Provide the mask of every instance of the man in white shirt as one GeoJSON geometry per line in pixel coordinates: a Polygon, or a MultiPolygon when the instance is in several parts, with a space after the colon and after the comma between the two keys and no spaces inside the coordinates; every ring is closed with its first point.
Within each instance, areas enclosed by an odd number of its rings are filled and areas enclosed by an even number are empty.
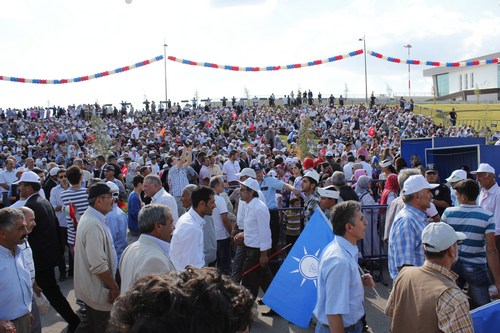
{"type": "Polygon", "coordinates": [[[164,273],[175,270],[169,256],[170,248],[170,243],[174,227],[171,213],[169,208],[165,206],[156,204],[152,204],[143,207],[139,213],[139,226],[141,234],[138,240],[127,247],[123,253],[120,261],[119,270],[122,276],[121,287],[121,294],[125,293],[137,279],[150,274],[155,274],[164,273]]]}
{"type": "Polygon", "coordinates": [[[489,211],[494,214],[494,219],[496,227],[495,232],[495,238],[497,250],[500,250],[500,188],[497,183],[495,178],[496,176],[495,169],[486,163],[481,163],[476,171],[472,171],[471,173],[476,175],[477,180],[481,187],[481,190],[478,201],[480,206],[484,209],[489,211]]]}
{"type": "Polygon", "coordinates": [[[238,178],[235,174],[240,172],[240,166],[237,160],[239,159],[239,155],[237,151],[235,150],[231,150],[229,154],[229,158],[224,164],[222,170],[223,174],[227,177],[226,181],[230,184],[228,185],[238,185],[238,178]]]}
{"type": "Polygon", "coordinates": [[[15,160],[12,158],[8,158],[5,162],[5,169],[0,172],[0,188],[3,202],[5,207],[8,207],[10,204],[8,198],[8,193],[11,186],[13,182],[17,180],[16,173],[14,168],[15,164],[15,160]]]}
{"type": "Polygon", "coordinates": [[[158,175],[148,174],[144,179],[143,188],[145,195],[151,198],[151,204],[161,204],[166,206],[170,208],[173,219],[174,225],[176,224],[178,219],[178,215],[177,204],[175,199],[172,195],[165,191],[162,185],[160,177],[158,175]]]}
{"type": "Polygon", "coordinates": [[[211,215],[215,206],[215,193],[211,188],[204,186],[200,186],[191,193],[192,206],[189,211],[183,214],[179,219],[175,227],[172,237],[170,252],[172,261],[176,270],[183,270],[188,264],[200,268],[206,265],[204,257],[203,226],[206,222],[203,218],[206,215],[211,215]]]}
{"type": "Polygon", "coordinates": [[[272,243],[270,225],[270,213],[265,203],[258,199],[259,184],[256,179],[248,178],[244,182],[240,182],[240,196],[248,205],[244,223],[245,227],[244,231],[235,236],[235,241],[240,243],[244,242],[246,249],[246,258],[243,267],[243,273],[256,265],[260,264],[259,268],[242,277],[242,284],[249,289],[253,296],[256,298],[260,287],[266,292],[272,280],[272,274],[268,262],[268,257],[267,252],[271,247],[272,243]]]}
{"type": "Polygon", "coordinates": [[[224,191],[223,182],[221,176],[216,176],[211,178],[209,185],[215,191],[215,207],[213,211],[212,218],[215,228],[215,234],[217,242],[217,256],[216,263],[217,267],[223,274],[230,275],[231,273],[231,248],[230,235],[232,227],[229,218],[227,205],[224,199],[219,194],[224,191]]]}

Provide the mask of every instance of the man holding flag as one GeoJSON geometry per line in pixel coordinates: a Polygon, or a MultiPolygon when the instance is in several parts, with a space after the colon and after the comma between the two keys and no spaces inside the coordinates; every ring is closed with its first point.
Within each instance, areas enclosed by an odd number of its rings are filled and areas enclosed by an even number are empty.
{"type": "Polygon", "coordinates": [[[364,294],[363,285],[374,288],[375,284],[373,278],[368,274],[361,275],[357,260],[358,254],[357,241],[364,238],[367,222],[362,213],[360,203],[353,201],[347,201],[336,205],[333,209],[331,219],[335,236],[334,240],[325,248],[320,258],[318,274],[318,286],[317,293],[318,297],[314,313],[318,320],[315,331],[316,333],[327,332],[362,332],[363,325],[361,319],[364,315],[364,294]]]}

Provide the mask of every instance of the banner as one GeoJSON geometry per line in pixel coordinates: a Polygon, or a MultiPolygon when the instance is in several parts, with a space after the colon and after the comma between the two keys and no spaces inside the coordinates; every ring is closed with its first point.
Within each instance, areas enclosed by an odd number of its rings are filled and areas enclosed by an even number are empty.
{"type": "Polygon", "coordinates": [[[296,325],[300,327],[307,328],[312,317],[314,308],[317,300],[317,283],[319,260],[322,251],[334,238],[331,224],[321,210],[317,208],[298,239],[292,248],[272,282],[263,298],[263,302],[284,318],[296,325]]]}
{"type": "Polygon", "coordinates": [[[431,61],[413,60],[409,59],[406,60],[398,58],[392,57],[388,57],[376,52],[372,51],[367,51],[367,55],[368,54],[379,59],[385,60],[390,62],[403,64],[414,65],[421,65],[437,67],[468,67],[479,66],[489,64],[493,64],[498,63],[500,59],[496,58],[477,60],[454,62],[431,61]]]}
{"type": "Polygon", "coordinates": [[[500,299],[480,307],[475,309],[470,312],[472,319],[475,333],[494,333],[498,332],[500,325],[500,299]]]}

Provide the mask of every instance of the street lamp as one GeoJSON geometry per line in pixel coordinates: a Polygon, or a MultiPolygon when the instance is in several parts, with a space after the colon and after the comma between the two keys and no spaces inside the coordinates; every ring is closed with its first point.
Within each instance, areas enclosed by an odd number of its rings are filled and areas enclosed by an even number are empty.
{"type": "MultiPolygon", "coordinates": [[[[411,97],[411,82],[410,69],[410,65],[408,62],[408,95],[410,99],[411,97]]],[[[408,44],[403,46],[408,49],[408,60],[410,60],[410,50],[412,47],[412,45],[408,44]]]]}
{"type": "Polygon", "coordinates": [[[166,60],[167,62],[166,53],[166,49],[168,45],[165,43],[165,39],[164,42],[164,77],[165,83],[164,81],[165,91],[165,112],[167,109],[168,104],[167,101],[168,101],[167,96],[167,69],[166,60]]]}
{"type": "Polygon", "coordinates": [[[365,35],[364,33],[363,38],[362,38],[357,39],[360,41],[363,41],[364,65],[365,83],[365,100],[366,106],[368,103],[368,98],[367,79],[367,69],[366,46],[366,42],[365,35]]]}

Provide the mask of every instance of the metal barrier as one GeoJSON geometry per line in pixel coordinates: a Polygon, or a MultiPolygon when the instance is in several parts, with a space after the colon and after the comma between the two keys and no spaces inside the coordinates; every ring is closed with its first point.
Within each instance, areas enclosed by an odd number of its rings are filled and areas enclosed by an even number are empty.
{"type": "MultiPolygon", "coordinates": [[[[359,250],[361,254],[360,261],[361,265],[368,270],[375,280],[386,285],[383,274],[386,269],[388,259],[387,252],[383,243],[383,238],[385,226],[385,216],[388,205],[372,205],[368,206],[362,206],[362,211],[368,222],[367,228],[365,234],[365,238],[358,243],[359,250]]],[[[278,209],[280,216],[280,236],[278,244],[278,249],[287,245],[286,238],[286,222],[285,217],[287,212],[298,212],[303,226],[303,207],[288,207],[278,209]]],[[[287,256],[288,251],[285,251],[272,260],[271,264],[276,271],[287,256]]]]}
{"type": "Polygon", "coordinates": [[[361,264],[371,273],[375,280],[387,285],[387,284],[384,280],[383,274],[386,268],[388,258],[386,249],[384,246],[383,240],[385,227],[385,218],[388,205],[366,205],[362,207],[362,212],[368,222],[364,239],[359,242],[358,245],[361,255],[361,264]]]}

